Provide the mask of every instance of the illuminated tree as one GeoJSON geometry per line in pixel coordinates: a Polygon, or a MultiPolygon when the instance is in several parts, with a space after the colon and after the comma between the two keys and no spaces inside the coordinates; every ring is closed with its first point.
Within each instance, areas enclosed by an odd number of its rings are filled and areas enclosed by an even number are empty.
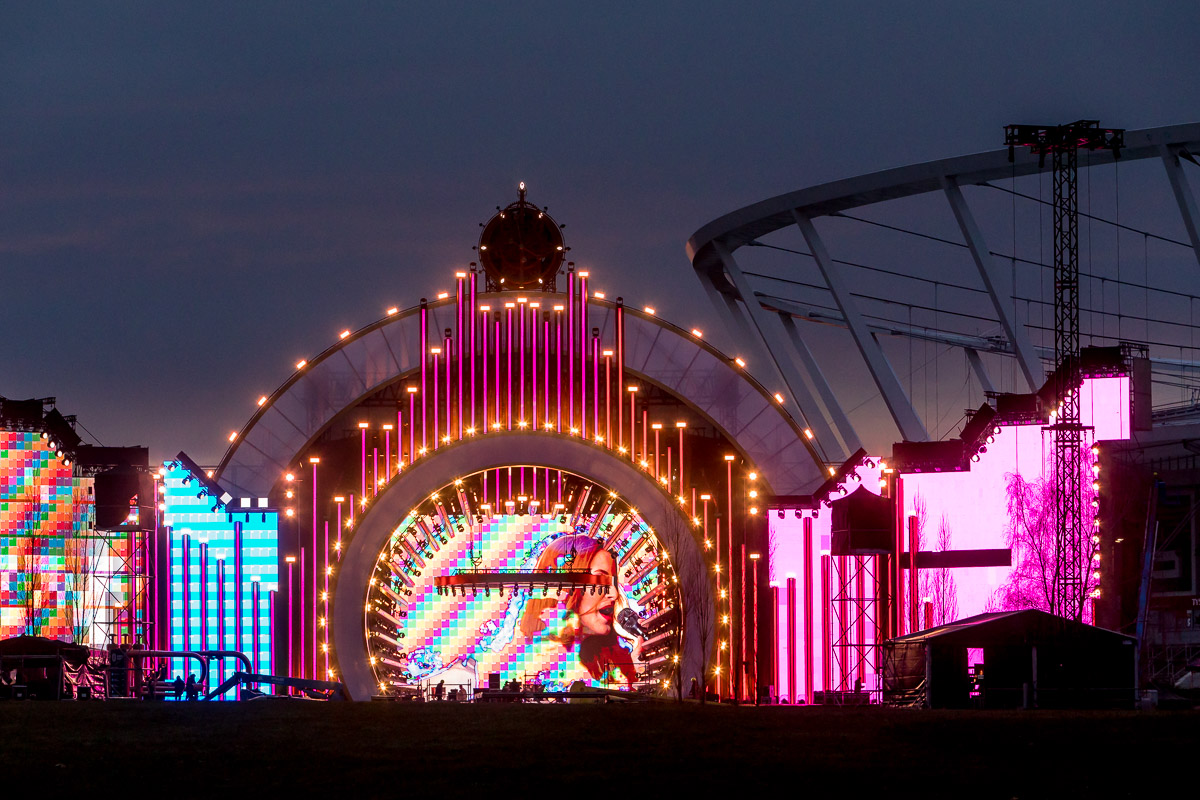
{"type": "Polygon", "coordinates": [[[1070,554],[1060,564],[1056,546],[1056,510],[1057,495],[1049,463],[1038,478],[1030,481],[1017,473],[1007,475],[1007,519],[1006,541],[1012,552],[1012,571],[1008,580],[996,592],[989,603],[989,609],[1006,611],[1033,608],[1062,616],[1066,608],[1074,607],[1084,609],[1084,618],[1090,618],[1090,604],[1086,602],[1093,594],[1098,583],[1093,562],[1098,550],[1090,533],[1094,517],[1095,492],[1091,479],[1095,457],[1087,446],[1083,459],[1082,492],[1086,535],[1082,537],[1078,553],[1070,554]],[[1065,591],[1078,592],[1076,597],[1065,597],[1065,591]],[[1067,580],[1056,580],[1061,573],[1067,580]]]}

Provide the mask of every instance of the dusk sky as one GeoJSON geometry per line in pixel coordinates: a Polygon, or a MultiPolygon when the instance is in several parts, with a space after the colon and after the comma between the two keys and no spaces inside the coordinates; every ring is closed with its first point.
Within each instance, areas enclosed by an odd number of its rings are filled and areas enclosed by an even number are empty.
{"type": "Polygon", "coordinates": [[[1093,119],[1130,129],[1200,121],[1200,17],[1180,2],[824,3],[451,4],[447,3],[9,3],[0,6],[0,359],[0,395],[13,398],[52,396],[104,445],[150,445],[153,460],[184,450],[202,464],[215,463],[256,404],[290,375],[294,363],[384,314],[452,287],[452,274],[472,260],[480,223],[528,182],[531,199],[563,221],[572,259],[592,272],[594,286],[683,325],[719,331],[685,255],[684,242],[699,226],[742,205],[804,186],[890,167],[999,147],[1005,123],[1093,119]]]}

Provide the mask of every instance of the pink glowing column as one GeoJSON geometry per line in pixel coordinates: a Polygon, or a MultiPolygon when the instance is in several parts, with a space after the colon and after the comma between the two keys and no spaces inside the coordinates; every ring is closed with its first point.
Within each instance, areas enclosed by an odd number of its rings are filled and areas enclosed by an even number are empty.
{"type": "Polygon", "coordinates": [[[182,556],[182,579],[183,583],[182,590],[183,620],[183,650],[191,650],[190,632],[191,634],[190,618],[190,535],[185,533],[180,536],[182,556]]]}
{"type": "MultiPolygon", "coordinates": [[[[607,447],[614,449],[622,444],[618,438],[614,444],[611,426],[612,406],[611,388],[612,384],[612,350],[603,350],[605,361],[605,423],[603,435],[607,447]]],[[[622,406],[618,402],[618,407],[622,406]]]]}
{"type": "MultiPolygon", "coordinates": [[[[856,577],[855,581],[856,593],[853,604],[856,612],[855,629],[856,644],[860,647],[859,653],[866,654],[866,622],[867,616],[865,612],[866,596],[866,587],[865,574],[868,556],[853,556],[856,567],[856,577]]],[[[866,657],[855,658],[857,665],[857,678],[860,684],[866,681],[866,657]]]]}
{"type": "Polygon", "coordinates": [[[538,334],[539,330],[538,319],[538,312],[540,308],[540,303],[530,303],[530,350],[531,421],[532,430],[537,430],[539,425],[538,406],[538,334]]]}
{"type": "Polygon", "coordinates": [[[252,638],[253,660],[252,662],[255,673],[261,673],[260,658],[260,634],[259,630],[260,614],[260,584],[258,580],[252,580],[252,638]]]}
{"type": "Polygon", "coordinates": [[[489,322],[490,306],[485,304],[479,307],[482,314],[481,349],[482,375],[482,405],[483,433],[490,429],[488,406],[489,385],[488,380],[489,344],[489,333],[490,327],[489,322]]]}
{"type": "Polygon", "coordinates": [[[464,402],[464,363],[463,342],[466,326],[464,318],[465,302],[464,294],[466,283],[466,273],[460,271],[456,276],[457,290],[456,327],[455,336],[457,340],[456,356],[458,375],[458,414],[457,437],[461,440],[463,436],[464,402]]]}
{"type": "MultiPolygon", "coordinates": [[[[266,614],[268,621],[268,650],[267,654],[268,662],[266,666],[267,674],[277,674],[276,667],[276,658],[275,654],[277,643],[275,624],[275,610],[277,606],[277,590],[270,590],[267,594],[267,609],[266,614]]],[[[277,689],[273,687],[269,690],[273,694],[279,693],[277,689]]]]}
{"type": "Polygon", "coordinates": [[[815,676],[814,663],[814,589],[813,585],[814,563],[813,519],[806,515],[803,520],[803,596],[804,678],[804,689],[806,701],[811,703],[813,699],[815,676]]]}
{"type": "MultiPolygon", "coordinates": [[[[296,562],[296,556],[287,556],[285,560],[287,564],[287,591],[288,597],[287,610],[287,631],[288,651],[287,670],[286,674],[290,677],[297,675],[294,671],[296,667],[295,656],[295,643],[293,625],[295,604],[294,585],[294,579],[293,575],[296,562]]],[[[274,636],[271,641],[274,642],[274,636]]]]}
{"type": "MultiPolygon", "coordinates": [[[[451,361],[454,353],[453,340],[448,334],[444,341],[445,363],[445,416],[446,426],[444,439],[449,439],[453,431],[453,420],[452,411],[453,407],[452,380],[452,366],[451,361]]],[[[449,334],[449,328],[446,333],[449,334]]]]}
{"type": "Polygon", "coordinates": [[[575,428],[574,413],[574,397],[575,375],[574,365],[575,299],[575,274],[573,269],[568,268],[567,339],[568,369],[567,375],[568,393],[568,424],[570,428],[575,428]]]}
{"type": "MultiPolygon", "coordinates": [[[[420,390],[422,405],[421,425],[422,429],[422,450],[426,450],[428,446],[427,438],[428,422],[427,400],[428,394],[427,366],[428,362],[428,311],[426,299],[422,297],[420,307],[420,344],[419,349],[421,364],[421,379],[420,390]]],[[[410,417],[410,426],[412,423],[412,417],[410,417]]]]}
{"type": "MultiPolygon", "coordinates": [[[[408,463],[411,464],[415,461],[416,456],[415,441],[415,401],[418,390],[415,386],[405,387],[409,397],[410,412],[409,417],[409,444],[408,463]]],[[[424,432],[422,432],[422,438],[424,438],[424,432]]]]}
{"type": "Polygon", "coordinates": [[[430,348],[430,352],[432,359],[432,378],[431,382],[433,391],[432,403],[433,409],[433,448],[436,452],[439,446],[440,435],[439,404],[439,358],[441,351],[440,347],[430,348]]]}
{"type": "Polygon", "coordinates": [[[547,427],[551,426],[550,364],[550,355],[551,345],[549,312],[543,312],[543,334],[542,338],[543,346],[542,350],[543,368],[542,372],[543,386],[543,403],[544,407],[543,420],[543,425],[547,427]]]}
{"type": "MultiPolygon", "coordinates": [[[[788,577],[786,581],[786,596],[787,608],[786,612],[787,662],[786,673],[789,699],[792,703],[796,703],[798,699],[796,648],[797,644],[796,629],[797,595],[796,578],[788,577]]],[[[806,668],[809,657],[807,646],[805,652],[806,668]]],[[[810,614],[806,613],[806,628],[810,614]]],[[[810,701],[812,696],[807,696],[806,700],[810,701]]]]}
{"type": "Polygon", "coordinates": [[[831,608],[831,557],[823,553],[820,560],[821,604],[822,626],[822,649],[823,689],[827,692],[833,690],[833,646],[831,608]]]}
{"type": "MultiPolygon", "coordinates": [[[[361,492],[362,496],[366,497],[366,443],[368,422],[359,422],[358,425],[361,434],[360,467],[360,476],[361,492]]],[[[314,526],[315,524],[315,515],[314,517],[314,526]]]]}
{"type": "Polygon", "coordinates": [[[476,375],[475,358],[477,348],[476,319],[477,271],[472,267],[470,275],[470,307],[469,311],[470,323],[469,333],[470,339],[468,347],[470,355],[470,363],[469,367],[470,381],[471,412],[470,427],[475,430],[477,424],[476,417],[476,386],[475,379],[476,375]]]}
{"type": "MultiPolygon", "coordinates": [[[[718,615],[725,627],[724,637],[721,641],[721,646],[727,646],[732,636],[729,624],[729,617],[719,612],[725,609],[722,596],[721,537],[721,518],[718,514],[715,524],[715,567],[718,615]]],[[[719,646],[717,656],[717,663],[718,667],[716,691],[719,702],[723,697],[721,672],[722,662],[722,650],[719,646]]]]}
{"type": "Polygon", "coordinates": [[[241,522],[236,522],[234,526],[234,583],[235,643],[235,649],[240,651],[244,649],[243,634],[243,592],[244,582],[242,548],[242,535],[243,531],[241,522]]]}
{"type": "Polygon", "coordinates": [[[556,431],[562,433],[562,419],[563,399],[562,386],[563,382],[562,361],[563,346],[562,335],[563,323],[562,316],[563,306],[557,304],[554,309],[556,313],[555,318],[556,343],[555,350],[556,365],[555,369],[556,377],[556,431]]]}
{"type": "Polygon", "coordinates": [[[587,424],[587,360],[588,346],[587,342],[588,322],[587,270],[578,272],[580,282],[579,293],[580,310],[579,319],[579,336],[580,390],[581,434],[585,439],[588,435],[587,424]]]}
{"type": "Polygon", "coordinates": [[[909,601],[910,632],[915,632],[920,628],[919,609],[919,603],[920,585],[918,567],[919,535],[918,518],[910,515],[907,519],[910,558],[909,567],[909,582],[910,586],[909,601]]]}
{"type": "Polygon", "coordinates": [[[599,422],[599,341],[598,330],[593,330],[592,345],[592,373],[593,382],[592,397],[593,401],[592,410],[593,428],[592,426],[593,436],[601,436],[599,422]]]}
{"type": "Polygon", "coordinates": [[[312,640],[312,668],[311,677],[317,678],[317,639],[316,635],[317,613],[317,599],[319,552],[317,517],[318,513],[317,498],[317,469],[320,459],[311,456],[309,460],[313,467],[313,517],[311,558],[312,566],[312,597],[311,601],[312,621],[314,626],[312,640]]]}
{"type": "Polygon", "coordinates": [[[389,482],[391,478],[391,467],[390,438],[393,427],[389,422],[382,426],[385,433],[385,455],[384,464],[385,468],[384,473],[385,482],[389,482]]]}
{"type": "Polygon", "coordinates": [[[208,544],[202,541],[200,545],[200,577],[201,637],[202,649],[210,649],[208,637],[208,595],[209,591],[208,572],[208,544]]]}
{"type": "Polygon", "coordinates": [[[747,555],[744,540],[739,547],[740,584],[739,609],[741,616],[739,620],[739,626],[741,630],[739,656],[741,683],[741,693],[744,698],[748,698],[747,690],[749,677],[746,673],[745,664],[747,660],[747,623],[746,565],[747,555]]]}
{"type": "Polygon", "coordinates": [[[499,429],[501,425],[501,329],[501,319],[498,311],[494,325],[494,358],[493,363],[494,371],[494,397],[495,419],[494,428],[499,429]]]}
{"type": "MultiPolygon", "coordinates": [[[[624,332],[623,327],[624,317],[623,300],[619,296],[616,301],[615,319],[616,339],[617,377],[618,396],[621,388],[625,385],[624,366],[624,332]]],[[[617,406],[618,422],[617,441],[619,445],[623,444],[623,403],[618,401],[617,406]]],[[[632,426],[633,418],[631,413],[630,423],[632,426]]],[[[631,442],[631,454],[633,449],[631,442]]]]}
{"type": "Polygon", "coordinates": [[[637,461],[635,413],[635,401],[638,388],[635,384],[627,387],[629,395],[629,402],[630,410],[629,414],[630,424],[630,439],[629,454],[632,463],[637,461]]]}
{"type": "Polygon", "coordinates": [[[379,480],[378,469],[379,462],[378,455],[378,450],[377,446],[373,446],[372,451],[372,463],[373,467],[372,472],[372,491],[371,495],[373,497],[378,495],[379,480]]]}
{"type": "MultiPolygon", "coordinates": [[[[216,565],[217,587],[217,610],[218,616],[217,649],[226,650],[225,627],[225,558],[218,558],[216,565]]],[[[225,681],[225,662],[223,658],[219,661],[219,673],[218,686],[225,681]]]]}
{"type": "MultiPolygon", "coordinates": [[[[526,298],[518,298],[517,312],[518,316],[518,328],[517,332],[518,338],[517,354],[518,362],[518,389],[519,395],[518,418],[521,423],[528,423],[525,401],[525,366],[526,344],[526,310],[525,306],[526,298]]],[[[510,392],[511,390],[512,376],[510,371],[510,392]]]]}
{"type": "Polygon", "coordinates": [[[299,549],[299,562],[298,566],[299,578],[299,600],[298,605],[300,609],[298,661],[298,677],[302,678],[306,676],[306,606],[305,555],[305,549],[302,545],[299,549]]]}
{"type": "Polygon", "coordinates": [[[506,368],[505,372],[506,384],[506,405],[505,428],[510,431],[513,426],[513,379],[514,375],[513,366],[513,353],[514,349],[513,338],[514,327],[513,322],[513,313],[516,303],[505,303],[506,368]]]}
{"type": "Polygon", "coordinates": [[[325,674],[326,679],[329,673],[329,663],[328,642],[329,626],[328,622],[329,616],[329,548],[329,526],[327,520],[324,525],[324,549],[323,592],[322,597],[324,624],[322,625],[325,674]]]}

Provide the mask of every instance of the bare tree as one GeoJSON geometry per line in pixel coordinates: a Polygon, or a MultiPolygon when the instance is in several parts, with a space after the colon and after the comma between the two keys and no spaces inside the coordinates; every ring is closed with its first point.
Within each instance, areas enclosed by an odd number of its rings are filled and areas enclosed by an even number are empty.
{"type": "MultiPolygon", "coordinates": [[[[937,626],[948,624],[958,618],[959,612],[956,581],[950,568],[939,568],[930,570],[923,570],[921,574],[920,587],[922,596],[930,599],[932,607],[932,625],[937,626]]],[[[950,550],[952,545],[952,531],[947,518],[944,514],[940,520],[937,543],[937,551],[942,552],[950,550]]]]}
{"type": "MultiPolygon", "coordinates": [[[[1057,495],[1049,465],[1044,476],[1029,482],[1017,473],[1008,474],[1007,495],[1008,513],[1007,542],[1012,551],[1013,568],[1008,580],[1000,587],[989,601],[989,609],[999,610],[1038,609],[1061,615],[1066,607],[1088,609],[1087,600],[1097,583],[1093,575],[1092,560],[1098,549],[1089,534],[1082,537],[1079,553],[1075,554],[1071,564],[1059,564],[1056,545],[1056,523],[1055,512],[1057,495]],[[1071,605],[1061,594],[1062,588],[1055,577],[1059,572],[1074,569],[1077,564],[1081,574],[1076,576],[1079,595],[1071,605]]],[[[1090,481],[1083,480],[1083,500],[1085,512],[1091,510],[1095,494],[1090,481]]],[[[1089,447],[1084,450],[1084,475],[1090,475],[1095,458],[1089,447]]],[[[1085,514],[1085,530],[1090,530],[1093,515],[1085,514]]]]}

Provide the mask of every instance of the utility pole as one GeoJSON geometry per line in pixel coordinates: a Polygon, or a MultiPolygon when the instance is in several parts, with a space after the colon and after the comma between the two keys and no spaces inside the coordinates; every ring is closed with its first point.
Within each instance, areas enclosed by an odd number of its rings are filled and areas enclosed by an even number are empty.
{"type": "Polygon", "coordinates": [[[1111,150],[1116,160],[1123,145],[1124,129],[1102,129],[1096,120],[1082,120],[1060,126],[1010,125],[1004,129],[1011,162],[1016,147],[1027,147],[1039,156],[1039,166],[1044,166],[1047,153],[1052,157],[1053,191],[1055,352],[1054,391],[1059,406],[1051,411],[1049,428],[1054,440],[1055,539],[1054,570],[1050,603],[1052,613],[1078,621],[1082,619],[1091,551],[1084,548],[1085,534],[1091,539],[1083,524],[1083,431],[1079,401],[1080,369],[1077,156],[1079,150],[1111,150]]]}

